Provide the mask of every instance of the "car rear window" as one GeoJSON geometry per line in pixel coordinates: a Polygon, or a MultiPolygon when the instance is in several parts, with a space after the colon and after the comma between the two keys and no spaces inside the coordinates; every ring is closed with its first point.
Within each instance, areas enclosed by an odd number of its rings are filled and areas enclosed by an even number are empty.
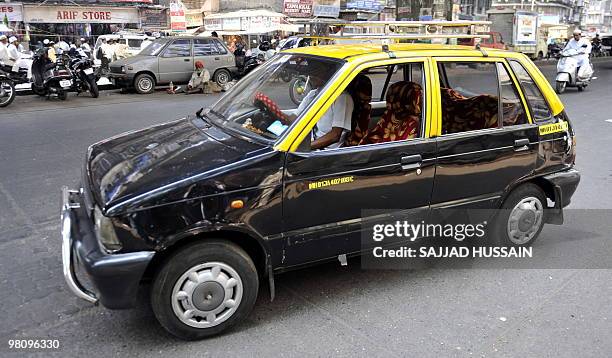
{"type": "Polygon", "coordinates": [[[141,45],[143,41],[142,39],[128,39],[128,46],[132,48],[140,48],[141,45]]]}
{"type": "Polygon", "coordinates": [[[545,98],[544,97],[535,82],[524,67],[517,60],[510,60],[509,62],[523,90],[523,92],[527,99],[528,104],[531,110],[532,119],[536,122],[543,122],[551,119],[552,113],[545,98]]]}

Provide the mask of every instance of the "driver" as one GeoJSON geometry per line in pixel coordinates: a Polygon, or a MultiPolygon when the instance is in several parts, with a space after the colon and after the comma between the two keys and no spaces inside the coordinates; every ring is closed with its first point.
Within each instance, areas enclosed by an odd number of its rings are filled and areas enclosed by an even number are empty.
{"type": "MultiPolygon", "coordinates": [[[[345,89],[338,97],[330,107],[323,115],[316,124],[311,134],[311,149],[328,149],[337,148],[344,142],[347,135],[351,129],[351,119],[354,106],[353,99],[345,89]]],[[[319,90],[325,86],[326,81],[317,74],[314,70],[309,79],[311,85],[313,89],[304,97],[297,109],[293,113],[295,114],[289,114],[290,120],[295,119],[296,115],[303,112],[316,96],[319,90]]]]}
{"type": "Polygon", "coordinates": [[[580,67],[584,65],[589,63],[589,55],[591,51],[591,45],[589,41],[581,36],[581,29],[575,29],[573,33],[573,38],[569,40],[564,49],[565,50],[575,50],[581,54],[575,57],[578,62],[577,66],[580,67]]]}

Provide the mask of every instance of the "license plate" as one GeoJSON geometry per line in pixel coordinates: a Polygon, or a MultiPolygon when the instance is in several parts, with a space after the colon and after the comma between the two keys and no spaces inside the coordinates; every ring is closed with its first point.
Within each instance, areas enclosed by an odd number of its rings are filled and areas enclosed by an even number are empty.
{"type": "Polygon", "coordinates": [[[94,72],[95,71],[91,68],[87,68],[82,71],[87,75],[93,74],[94,72]]]}
{"type": "Polygon", "coordinates": [[[62,88],[70,87],[72,84],[71,80],[63,80],[59,82],[59,83],[62,88]]]}

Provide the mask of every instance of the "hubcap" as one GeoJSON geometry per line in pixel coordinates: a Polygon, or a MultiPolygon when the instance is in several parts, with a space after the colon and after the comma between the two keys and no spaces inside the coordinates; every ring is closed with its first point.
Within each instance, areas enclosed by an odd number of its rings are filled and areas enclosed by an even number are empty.
{"type": "Polygon", "coordinates": [[[220,262],[211,262],[194,266],[186,271],[175,283],[172,293],[172,307],[177,318],[189,326],[197,328],[209,328],[220,324],[230,318],[239,307],[243,293],[243,285],[240,277],[236,271],[228,265],[220,262]]]}
{"type": "Polygon", "coordinates": [[[140,87],[142,91],[148,91],[150,90],[152,86],[152,82],[148,79],[141,79],[139,82],[140,87]]]}
{"type": "Polygon", "coordinates": [[[219,84],[226,84],[228,81],[228,77],[224,72],[220,72],[218,76],[218,80],[219,84]]]}
{"type": "Polygon", "coordinates": [[[534,197],[528,197],[523,199],[511,210],[507,227],[508,238],[514,243],[518,245],[522,245],[532,240],[538,232],[539,229],[542,224],[543,214],[543,205],[539,199],[534,197]]]}

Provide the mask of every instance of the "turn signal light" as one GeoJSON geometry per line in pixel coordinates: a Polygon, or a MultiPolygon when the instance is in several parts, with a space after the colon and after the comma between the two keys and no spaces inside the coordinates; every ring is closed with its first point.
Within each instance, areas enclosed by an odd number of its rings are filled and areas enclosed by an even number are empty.
{"type": "Polygon", "coordinates": [[[235,200],[231,202],[230,207],[233,209],[240,209],[244,207],[244,202],[241,200],[235,200]]]}

